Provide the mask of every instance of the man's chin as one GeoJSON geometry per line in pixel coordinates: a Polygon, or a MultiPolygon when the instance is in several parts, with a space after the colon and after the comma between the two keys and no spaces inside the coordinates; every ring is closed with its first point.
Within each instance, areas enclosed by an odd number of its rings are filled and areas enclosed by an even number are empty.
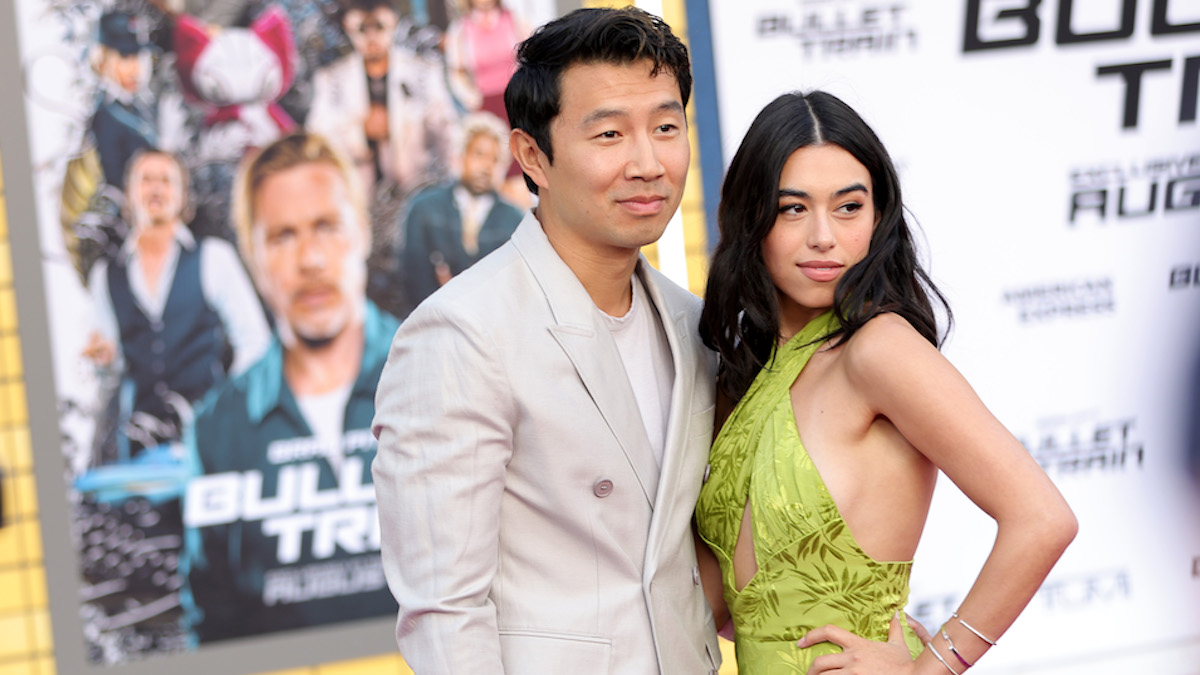
{"type": "Polygon", "coordinates": [[[280,337],[285,346],[301,346],[308,350],[318,350],[329,347],[345,330],[346,323],[335,326],[298,326],[294,324],[279,325],[280,337]]]}
{"type": "Polygon", "coordinates": [[[324,337],[312,337],[301,335],[296,336],[298,342],[302,344],[308,351],[317,351],[329,347],[337,337],[337,334],[324,337]]]}

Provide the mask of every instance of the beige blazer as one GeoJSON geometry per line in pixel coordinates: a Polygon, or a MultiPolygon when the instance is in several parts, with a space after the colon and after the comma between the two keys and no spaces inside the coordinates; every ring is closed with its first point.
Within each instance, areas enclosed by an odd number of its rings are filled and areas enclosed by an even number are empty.
{"type": "MultiPolygon", "coordinates": [[[[457,118],[449,92],[443,80],[440,62],[429,61],[399,47],[392,47],[386,87],[390,139],[379,156],[383,173],[406,193],[425,183],[438,180],[446,175],[451,153],[451,132],[457,118]]],[[[359,54],[352,53],[314,72],[313,97],[306,123],[307,130],[323,135],[358,166],[363,187],[370,193],[374,183],[374,168],[370,162],[371,152],[363,127],[369,111],[369,96],[363,60],[359,54]]]]}
{"type": "Polygon", "coordinates": [[[528,214],[508,243],[454,279],[417,308],[398,330],[379,384],[374,429],[380,444],[373,468],[382,534],[382,553],[389,584],[400,606],[396,635],[402,655],[417,674],[714,674],[720,661],[712,617],[700,586],[690,522],[705,469],[713,421],[714,360],[695,336],[700,301],[639,259],[637,270],[659,312],[673,356],[675,376],[662,469],[655,460],[615,343],[585,289],[550,245],[537,220],[528,214]]]}

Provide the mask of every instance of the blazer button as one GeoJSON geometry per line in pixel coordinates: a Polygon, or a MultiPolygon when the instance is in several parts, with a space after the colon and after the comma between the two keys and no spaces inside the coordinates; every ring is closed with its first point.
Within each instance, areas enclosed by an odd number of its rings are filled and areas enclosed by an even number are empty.
{"type": "Polygon", "coordinates": [[[703,476],[702,483],[707,483],[709,479],[711,471],[711,464],[707,464],[705,468],[703,476]]]}
{"type": "Polygon", "coordinates": [[[611,480],[603,479],[596,482],[593,487],[593,492],[595,496],[602,498],[609,496],[613,489],[613,484],[611,480]]]}
{"type": "Polygon", "coordinates": [[[694,585],[700,585],[701,581],[700,572],[698,566],[694,566],[692,572],[692,576],[694,585]]]}

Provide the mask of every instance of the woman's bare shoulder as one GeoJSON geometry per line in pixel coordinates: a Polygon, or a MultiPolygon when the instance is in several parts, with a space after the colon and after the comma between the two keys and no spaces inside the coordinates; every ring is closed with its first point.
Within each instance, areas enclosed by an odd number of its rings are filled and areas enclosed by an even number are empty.
{"type": "Polygon", "coordinates": [[[847,375],[852,381],[864,386],[882,383],[897,377],[904,378],[918,374],[923,370],[946,362],[940,352],[903,317],[894,313],[883,313],[872,318],[865,324],[846,342],[842,359],[847,375]]]}

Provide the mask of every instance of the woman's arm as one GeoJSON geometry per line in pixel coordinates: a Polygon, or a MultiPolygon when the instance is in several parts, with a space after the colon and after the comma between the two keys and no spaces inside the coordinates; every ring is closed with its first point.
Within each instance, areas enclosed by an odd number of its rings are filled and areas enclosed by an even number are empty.
{"type": "Polygon", "coordinates": [[[889,420],[908,442],[951,479],[978,506],[997,522],[997,535],[992,550],[959,609],[960,620],[950,620],[944,628],[955,648],[953,652],[941,632],[936,630],[931,644],[950,666],[945,666],[927,649],[915,663],[917,673],[934,673],[966,670],[963,661],[974,664],[1011,625],[1036,592],[1077,531],[1076,519],[1056,487],[1025,449],[989,411],[963,377],[943,355],[898,315],[884,314],[870,321],[846,346],[846,377],[870,409],[889,420]]]}
{"type": "Polygon", "coordinates": [[[724,632],[724,628],[729,621],[731,617],[723,596],[723,584],[719,562],[713,552],[699,536],[693,522],[693,533],[702,587],[711,609],[718,632],[724,632]]]}

